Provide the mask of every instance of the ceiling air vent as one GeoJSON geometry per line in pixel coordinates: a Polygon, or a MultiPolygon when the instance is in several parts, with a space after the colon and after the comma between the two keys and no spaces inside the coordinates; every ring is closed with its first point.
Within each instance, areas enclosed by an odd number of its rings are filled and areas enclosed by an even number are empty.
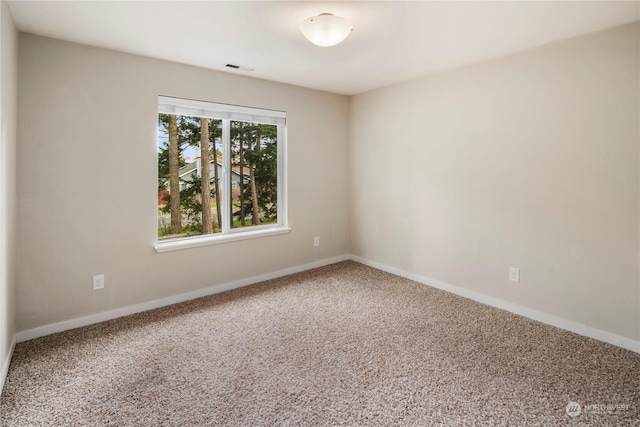
{"type": "Polygon", "coordinates": [[[227,63],[225,66],[229,68],[242,70],[243,71],[247,71],[249,72],[254,71],[254,68],[249,67],[245,66],[227,63]]]}

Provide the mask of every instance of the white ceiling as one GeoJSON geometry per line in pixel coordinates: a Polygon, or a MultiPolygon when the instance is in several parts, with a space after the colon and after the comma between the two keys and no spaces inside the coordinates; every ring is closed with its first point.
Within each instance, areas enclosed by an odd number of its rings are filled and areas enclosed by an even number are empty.
{"type": "Polygon", "coordinates": [[[50,37],[126,52],[343,94],[355,94],[429,74],[501,56],[640,19],[640,3],[636,1],[619,2],[611,1],[469,2],[388,1],[384,2],[240,1],[141,1],[137,2],[107,1],[8,1],[18,30],[50,37]],[[328,12],[351,19],[354,31],[341,45],[327,48],[318,47],[305,40],[299,30],[300,21],[323,12],[328,12]],[[254,72],[234,71],[224,66],[230,63],[256,68],[254,72]]]}

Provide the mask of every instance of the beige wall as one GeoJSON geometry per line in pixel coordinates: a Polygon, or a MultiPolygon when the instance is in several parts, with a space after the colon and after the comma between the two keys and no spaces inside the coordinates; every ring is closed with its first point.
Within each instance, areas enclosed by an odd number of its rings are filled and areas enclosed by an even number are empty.
{"type": "Polygon", "coordinates": [[[15,331],[14,312],[15,260],[16,196],[16,169],[15,165],[16,149],[16,114],[17,92],[17,49],[18,37],[7,3],[2,0],[0,7],[1,32],[0,37],[1,50],[0,59],[0,391],[4,380],[5,371],[8,367],[15,331]]]}
{"type": "Polygon", "coordinates": [[[342,96],[63,42],[21,33],[19,47],[18,164],[18,278],[16,318],[18,331],[234,281],[348,253],[347,148],[348,98],[342,96]],[[156,134],[157,95],[164,95],[288,111],[289,234],[159,254],[152,251],[156,238],[157,169],[156,134]],[[92,274],[106,274],[105,291],[91,291],[92,274]],[[314,235],[321,236],[321,247],[313,248],[314,235]]]}
{"type": "Polygon", "coordinates": [[[365,259],[627,338],[640,340],[639,215],[639,28],[638,23],[566,41],[477,65],[356,96],[350,102],[349,174],[351,201],[351,252],[365,259]],[[521,268],[521,283],[516,285],[506,279],[509,265],[521,268]]]}
{"type": "Polygon", "coordinates": [[[637,23],[349,98],[310,90],[21,34],[19,55],[18,150],[18,195],[17,330],[23,330],[192,291],[348,253],[411,273],[637,341],[640,337],[639,217],[640,183],[639,132],[639,28],[637,23]],[[161,254],[154,253],[156,202],[156,98],[158,94],[288,111],[289,119],[289,204],[291,234],[161,254]],[[91,292],[91,275],[106,273],[106,290],[91,292]],[[521,283],[516,285],[506,279],[509,265],[521,268],[521,283]],[[312,236],[321,235],[321,248],[312,248],[312,236]]]}

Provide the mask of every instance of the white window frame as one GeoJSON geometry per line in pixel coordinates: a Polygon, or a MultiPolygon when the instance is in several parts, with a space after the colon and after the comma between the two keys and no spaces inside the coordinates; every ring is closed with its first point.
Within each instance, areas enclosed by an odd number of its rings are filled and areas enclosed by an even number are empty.
{"type": "Polygon", "coordinates": [[[159,253],[236,241],[283,234],[292,231],[288,226],[287,210],[286,131],[286,112],[201,101],[163,96],[158,96],[158,114],[171,114],[210,118],[222,120],[223,161],[221,184],[223,198],[222,203],[222,229],[220,233],[163,240],[157,240],[154,249],[159,253]],[[240,228],[231,228],[231,184],[232,180],[230,124],[233,120],[273,125],[277,125],[277,194],[278,202],[277,223],[240,228]]]}

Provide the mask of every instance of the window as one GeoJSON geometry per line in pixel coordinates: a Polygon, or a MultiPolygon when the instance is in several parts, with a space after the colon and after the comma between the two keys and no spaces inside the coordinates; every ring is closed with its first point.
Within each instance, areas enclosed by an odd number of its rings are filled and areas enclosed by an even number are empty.
{"type": "Polygon", "coordinates": [[[155,248],[159,252],[288,232],[286,221],[284,156],[286,116],[283,112],[159,96],[158,133],[158,242],[155,248]]]}

